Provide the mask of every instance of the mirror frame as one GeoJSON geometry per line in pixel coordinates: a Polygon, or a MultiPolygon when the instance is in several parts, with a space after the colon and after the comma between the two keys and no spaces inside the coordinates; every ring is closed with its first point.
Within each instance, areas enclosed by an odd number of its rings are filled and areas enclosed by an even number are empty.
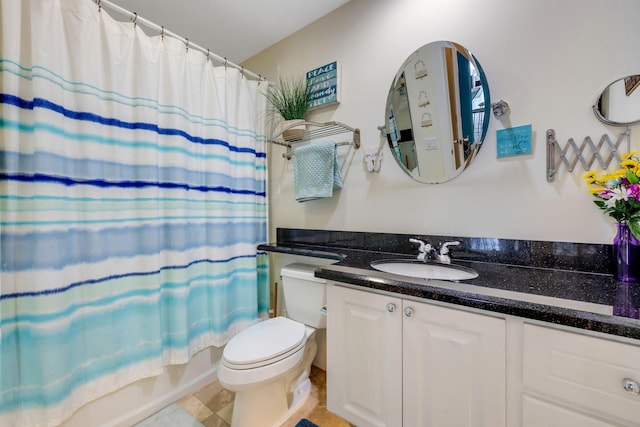
{"type": "Polygon", "coordinates": [[[601,91],[592,107],[593,112],[598,120],[605,124],[614,126],[627,127],[638,124],[640,123],[640,118],[630,121],[624,122],[610,119],[602,114],[601,107],[603,98],[609,89],[617,83],[621,82],[625,83],[625,92],[626,90],[626,80],[630,79],[630,88],[631,92],[638,90],[638,96],[640,96],[640,74],[636,74],[627,76],[617,79],[610,83],[601,91]]]}
{"type": "Polygon", "coordinates": [[[484,71],[475,56],[465,47],[456,42],[441,40],[425,44],[411,53],[401,66],[395,75],[388,93],[385,109],[385,130],[389,147],[398,166],[415,181],[427,184],[437,184],[447,182],[457,177],[468,167],[479,151],[486,137],[491,113],[491,107],[489,87],[484,71]],[[470,104],[460,103],[461,89],[470,89],[468,100],[472,101],[478,86],[482,91],[484,104],[480,103],[481,107],[473,109],[470,104]],[[461,58],[466,59],[469,65],[469,84],[464,83],[458,73],[458,65],[461,58]],[[425,160],[432,151],[435,166],[442,165],[442,173],[429,176],[424,170],[434,171],[431,167],[424,168],[425,160]],[[437,99],[434,103],[421,101],[424,94],[427,98],[431,98],[429,87],[437,99]],[[473,118],[474,113],[481,114],[480,127],[475,126],[473,118]],[[405,142],[410,146],[405,154],[398,145],[405,142]],[[410,169],[399,156],[403,156],[415,168],[410,169]],[[416,139],[427,144],[421,151],[417,151],[419,143],[416,139]],[[420,170],[421,165],[424,169],[421,176],[413,173],[412,169],[420,170]],[[468,108],[463,111],[470,113],[470,121],[461,111],[461,106],[468,108]],[[417,67],[420,63],[426,67],[421,74],[417,67]],[[467,126],[463,128],[463,122],[471,125],[471,135],[467,126]],[[424,118],[427,113],[428,123],[418,117],[424,118]],[[406,95],[396,94],[403,89],[406,95]],[[433,113],[436,120],[430,120],[433,113]],[[431,140],[433,147],[427,145],[431,140]],[[442,138],[442,129],[446,138],[442,138]],[[450,138],[451,142],[443,143],[450,138]],[[469,136],[473,139],[470,143],[469,136]]]}

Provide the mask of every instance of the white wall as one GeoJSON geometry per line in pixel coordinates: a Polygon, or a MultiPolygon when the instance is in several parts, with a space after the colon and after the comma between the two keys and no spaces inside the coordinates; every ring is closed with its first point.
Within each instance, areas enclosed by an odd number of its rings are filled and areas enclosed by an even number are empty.
{"type": "MultiPolygon", "coordinates": [[[[597,141],[606,132],[615,138],[621,130],[598,123],[590,108],[605,85],[623,76],[639,73],[640,2],[636,0],[412,0],[353,0],[340,9],[245,62],[246,68],[275,80],[279,72],[284,75],[301,73],[336,60],[342,65],[341,106],[314,113],[308,118],[318,121],[337,120],[362,130],[362,147],[376,147],[386,144],[375,127],[384,124],[384,108],[388,89],[397,70],[408,55],[422,45],[435,40],[451,40],[463,44],[477,57],[487,76],[492,100],[505,99],[511,106],[511,114],[500,121],[492,117],[484,146],[469,169],[453,181],[438,185],[418,184],[402,173],[385,145],[383,165],[379,173],[368,173],[362,161],[363,150],[339,148],[345,187],[332,199],[297,203],[293,196],[292,163],[281,158],[283,147],[269,144],[271,221],[273,228],[280,227],[473,236],[595,243],[610,243],[615,232],[614,223],[594,206],[581,177],[585,173],[580,166],[571,174],[562,168],[553,184],[546,183],[546,158],[545,131],[553,127],[561,144],[571,137],[580,143],[587,134],[597,141]],[[496,131],[500,128],[532,124],[533,155],[496,159],[496,131]]],[[[636,127],[631,149],[639,149],[640,131],[636,127]]]]}

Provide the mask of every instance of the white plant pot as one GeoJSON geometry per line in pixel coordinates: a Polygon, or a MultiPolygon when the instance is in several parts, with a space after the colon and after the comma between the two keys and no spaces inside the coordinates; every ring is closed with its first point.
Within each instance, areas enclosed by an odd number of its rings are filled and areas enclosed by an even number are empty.
{"type": "Polygon", "coordinates": [[[289,142],[303,139],[306,131],[305,121],[301,119],[297,119],[293,120],[286,120],[281,123],[281,129],[287,129],[282,132],[284,140],[289,142]],[[297,125],[293,126],[295,123],[299,123],[297,125]]]}

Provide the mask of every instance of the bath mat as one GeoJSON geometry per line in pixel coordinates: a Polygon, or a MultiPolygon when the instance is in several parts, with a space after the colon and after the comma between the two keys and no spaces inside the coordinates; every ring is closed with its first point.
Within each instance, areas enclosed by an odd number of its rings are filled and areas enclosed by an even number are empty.
{"type": "Polygon", "coordinates": [[[176,404],[171,404],[155,414],[151,416],[135,426],[136,427],[162,427],[166,426],[197,427],[203,427],[205,426],[190,414],[176,404]]]}
{"type": "Polygon", "coordinates": [[[297,427],[319,427],[318,425],[308,420],[303,418],[294,426],[297,427]]]}

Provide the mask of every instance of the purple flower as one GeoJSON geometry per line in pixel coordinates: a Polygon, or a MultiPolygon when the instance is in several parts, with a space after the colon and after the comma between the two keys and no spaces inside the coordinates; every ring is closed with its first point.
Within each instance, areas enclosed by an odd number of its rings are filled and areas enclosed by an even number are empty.
{"type": "Polygon", "coordinates": [[[637,184],[630,185],[629,188],[629,197],[631,197],[639,201],[640,201],[640,184],[636,183],[637,184]]]}

